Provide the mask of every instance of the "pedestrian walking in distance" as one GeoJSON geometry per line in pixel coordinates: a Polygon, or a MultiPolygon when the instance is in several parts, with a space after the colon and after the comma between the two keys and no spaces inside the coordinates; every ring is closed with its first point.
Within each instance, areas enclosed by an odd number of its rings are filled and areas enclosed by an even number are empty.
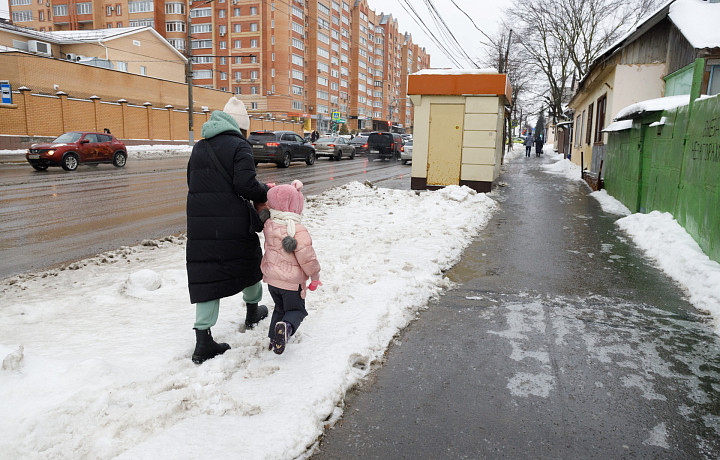
{"type": "Polygon", "coordinates": [[[534,139],[531,133],[528,133],[525,138],[524,140],[524,144],[526,149],[526,157],[530,157],[530,153],[534,142],[534,139]]]}
{"type": "Polygon", "coordinates": [[[544,142],[543,141],[542,134],[540,134],[535,141],[536,156],[538,157],[542,154],[544,142]]]}
{"type": "Polygon", "coordinates": [[[268,203],[270,218],[266,220],[263,231],[265,239],[264,247],[265,251],[262,261],[263,280],[268,284],[269,291],[275,303],[269,330],[270,348],[277,354],[283,354],[290,337],[296,332],[307,313],[305,306],[306,290],[314,291],[321,283],[319,279],[320,268],[309,232],[301,222],[301,216],[304,206],[304,198],[302,192],[303,183],[295,179],[291,184],[278,185],[268,191],[268,203]],[[312,280],[306,288],[307,279],[312,280]]]}
{"type": "Polygon", "coordinates": [[[247,310],[245,326],[249,328],[268,316],[268,308],[259,304],[262,297],[261,270],[262,252],[258,232],[262,231],[262,223],[251,201],[257,204],[266,203],[269,186],[257,181],[252,149],[243,132],[249,130],[249,118],[243,102],[232,96],[222,111],[214,111],[207,122],[202,125],[201,134],[203,139],[194,146],[188,163],[187,230],[186,262],[190,300],[196,307],[196,320],[194,325],[196,344],[192,357],[192,362],[199,364],[231,349],[229,344],[215,342],[210,331],[218,320],[220,299],[232,296],[242,291],[247,310]]]}

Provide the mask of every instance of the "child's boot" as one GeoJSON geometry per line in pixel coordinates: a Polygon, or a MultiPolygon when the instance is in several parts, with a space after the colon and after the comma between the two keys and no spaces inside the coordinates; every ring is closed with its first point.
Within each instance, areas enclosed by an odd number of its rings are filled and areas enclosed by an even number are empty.
{"type": "Polygon", "coordinates": [[[254,327],[257,323],[264,319],[268,316],[268,308],[263,305],[259,305],[256,303],[246,303],[247,309],[245,323],[246,328],[250,329],[254,327]]]}
{"type": "Polygon", "coordinates": [[[284,351],[289,338],[292,334],[293,326],[289,323],[284,321],[280,321],[276,323],[274,330],[274,336],[271,340],[271,345],[274,353],[278,354],[282,354],[284,351]]]}
{"type": "Polygon", "coordinates": [[[192,361],[196,364],[201,364],[205,361],[223,353],[231,348],[227,343],[218,343],[213,340],[210,329],[202,330],[195,329],[196,337],[196,346],[192,356],[192,361]]]}

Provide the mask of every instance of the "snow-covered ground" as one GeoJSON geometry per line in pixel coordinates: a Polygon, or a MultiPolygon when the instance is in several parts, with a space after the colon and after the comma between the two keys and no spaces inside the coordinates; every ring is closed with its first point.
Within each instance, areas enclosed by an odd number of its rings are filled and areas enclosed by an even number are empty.
{"type": "MultiPolygon", "coordinates": [[[[283,356],[267,351],[267,319],[253,330],[244,331],[244,309],[241,296],[221,300],[220,318],[212,334],[233,347],[225,354],[196,367],[189,358],[194,346],[194,307],[189,303],[184,262],[185,240],[172,237],[123,248],[55,270],[0,280],[1,325],[0,344],[0,458],[154,458],[193,459],[197,458],[290,459],[306,456],[324,429],[341,415],[343,395],[378,363],[394,335],[449,284],[442,273],[460,259],[463,250],[486,224],[497,206],[492,195],[477,194],[467,188],[451,187],[431,193],[376,188],[354,182],[308,198],[304,218],[322,265],[322,286],[307,296],[309,314],[283,356]]],[[[658,264],[686,288],[694,304],[720,318],[720,294],[709,289],[720,284],[720,266],[703,256],[692,239],[667,215],[624,216],[617,222],[658,264]]],[[[580,181],[579,167],[546,149],[546,156],[559,161],[541,166],[548,172],[580,181]]],[[[606,212],[623,216],[629,212],[605,192],[592,193],[606,212]]],[[[535,156],[525,159],[523,147],[509,153],[506,161],[536,161],[535,156]]],[[[273,304],[266,290],[263,303],[273,304]]]]}

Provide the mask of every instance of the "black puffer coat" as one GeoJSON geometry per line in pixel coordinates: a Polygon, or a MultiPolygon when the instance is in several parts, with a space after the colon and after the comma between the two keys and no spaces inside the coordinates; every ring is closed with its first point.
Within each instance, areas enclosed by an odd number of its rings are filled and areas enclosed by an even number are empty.
{"type": "Polygon", "coordinates": [[[209,301],[235,295],[243,289],[263,279],[260,267],[262,252],[258,235],[250,229],[250,214],[244,198],[261,203],[267,201],[267,186],[257,181],[251,146],[238,131],[226,131],[208,139],[204,139],[195,145],[188,163],[187,238],[186,258],[190,301],[194,303],[209,301]],[[232,179],[232,186],[217,169],[206,147],[206,142],[211,145],[224,169],[232,179]]]}

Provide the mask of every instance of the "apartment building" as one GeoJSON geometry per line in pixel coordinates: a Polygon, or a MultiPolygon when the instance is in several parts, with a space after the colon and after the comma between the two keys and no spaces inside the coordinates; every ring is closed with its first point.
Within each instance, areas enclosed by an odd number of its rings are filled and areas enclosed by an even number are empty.
{"type": "Polygon", "coordinates": [[[405,93],[407,74],[430,66],[430,56],[406,34],[400,32],[399,24],[392,16],[370,10],[366,0],[216,0],[191,2],[172,0],[10,0],[11,17],[16,25],[43,31],[102,29],[135,26],[151,26],[179,51],[192,54],[194,84],[237,94],[245,101],[253,117],[304,120],[306,129],[330,130],[340,122],[352,130],[400,130],[408,128],[412,119],[412,105],[405,93]]]}

